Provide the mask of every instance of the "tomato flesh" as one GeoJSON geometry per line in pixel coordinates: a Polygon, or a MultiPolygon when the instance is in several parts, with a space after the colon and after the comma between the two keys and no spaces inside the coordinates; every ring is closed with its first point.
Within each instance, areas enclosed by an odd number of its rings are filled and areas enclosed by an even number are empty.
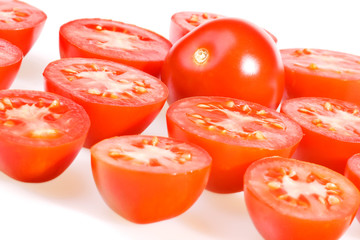
{"type": "Polygon", "coordinates": [[[294,157],[303,160],[312,162],[326,166],[340,173],[344,172],[345,166],[348,158],[359,151],[360,137],[360,130],[359,126],[360,120],[360,106],[352,103],[334,99],[315,97],[298,98],[290,99],[283,102],[281,109],[288,116],[301,125],[304,133],[304,137],[298,147],[294,157]]]}
{"type": "Polygon", "coordinates": [[[23,57],[23,53],[22,52],[19,48],[7,41],[2,39],[0,39],[0,89],[6,89],[10,87],[16,77],[22,62],[23,57]]]}
{"type": "Polygon", "coordinates": [[[0,96],[0,170],[9,176],[15,179],[26,182],[42,182],[50,180],[58,176],[69,166],[80,150],[84,142],[90,123],[88,116],[82,107],[67,99],[54,94],[36,91],[20,90],[1,90],[0,96]]]}
{"type": "Polygon", "coordinates": [[[177,140],[163,137],[136,135],[125,136],[106,139],[94,145],[91,149],[91,159],[93,176],[97,187],[105,202],[117,213],[128,220],[137,223],[148,223],[160,221],[177,216],[190,208],[204,190],[209,174],[211,162],[211,157],[202,149],[194,145],[187,144],[177,140]]]}
{"type": "Polygon", "coordinates": [[[287,157],[291,156],[302,137],[301,128],[295,123],[286,117],[276,111],[257,104],[232,98],[218,97],[193,97],[180,100],[170,105],[166,115],[168,131],[169,136],[199,145],[207,151],[213,157],[213,162],[207,189],[214,192],[223,193],[229,193],[242,191],[243,187],[243,175],[247,167],[253,162],[263,157],[277,155],[287,157]]]}
{"type": "Polygon", "coordinates": [[[53,62],[48,65],[43,73],[46,83],[46,87],[47,91],[53,92],[64,96],[70,98],[84,107],[89,116],[91,121],[91,126],[84,146],[89,147],[100,140],[114,136],[120,135],[137,134],[142,132],[153,120],[158,114],[162,108],[166,100],[168,93],[166,86],[156,78],[139,70],[117,63],[105,60],[85,58],[65,58],[53,62]]]}
{"type": "Polygon", "coordinates": [[[172,44],[163,37],[155,33],[137,26],[111,20],[97,19],[77,19],[61,26],[60,31],[60,54],[62,58],[73,57],[82,57],[106,59],[132,66],[148,73],[154,76],[159,76],[164,59],[172,44]]]}
{"type": "MultiPolygon", "coordinates": [[[[349,158],[349,159],[347,162],[344,175],[353,182],[356,187],[360,190],[360,153],[358,153],[349,158]]],[[[359,209],[356,216],[358,221],[360,222],[360,209],[359,209]]]]}
{"type": "Polygon", "coordinates": [[[251,218],[255,226],[261,235],[266,239],[282,240],[293,239],[338,239],[346,230],[350,226],[360,204],[360,193],[352,183],[342,175],[336,172],[322,166],[297,160],[278,157],[269,157],[254,162],[247,170],[245,176],[244,195],[247,208],[251,218]]]}

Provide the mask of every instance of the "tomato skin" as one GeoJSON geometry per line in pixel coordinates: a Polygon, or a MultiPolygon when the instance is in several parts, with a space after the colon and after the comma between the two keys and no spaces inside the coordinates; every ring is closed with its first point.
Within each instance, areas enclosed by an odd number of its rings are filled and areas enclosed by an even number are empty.
{"type": "Polygon", "coordinates": [[[161,77],[163,82],[169,87],[169,104],[179,99],[192,96],[224,96],[237,98],[259,103],[267,107],[276,108],[280,102],[284,91],[284,73],[283,66],[280,54],[274,42],[264,30],[250,23],[243,20],[230,18],[220,18],[203,24],[192,31],[177,42],[170,50],[165,60],[161,77]]]}
{"type": "Polygon", "coordinates": [[[211,156],[213,160],[212,166],[208,183],[205,189],[217,193],[233,193],[243,191],[243,176],[248,166],[253,162],[263,157],[276,155],[286,157],[291,157],[302,137],[302,133],[300,127],[295,123],[282,115],[277,116],[287,122],[287,127],[293,136],[291,140],[289,139],[286,146],[270,147],[262,147],[255,144],[252,146],[246,146],[239,142],[237,143],[230,137],[221,140],[212,138],[213,133],[209,131],[208,136],[202,136],[193,130],[191,130],[191,124],[189,120],[185,120],[177,116],[175,112],[181,108],[185,108],[182,104],[187,102],[196,104],[204,102],[220,102],[233,101],[238,104],[241,103],[246,103],[252,108],[258,107],[267,111],[275,111],[256,104],[245,101],[230,98],[216,97],[191,97],[176,101],[169,108],[166,115],[168,134],[171,137],[195,144],[206,150],[211,156]]]}
{"type": "MultiPolygon", "coordinates": [[[[59,49],[61,58],[76,57],[96,58],[110,60],[134,67],[150,74],[158,78],[160,74],[164,59],[168,50],[170,49],[172,45],[168,40],[156,33],[149,30],[138,27],[134,25],[109,20],[99,19],[77,19],[61,26],[59,33],[59,49]],[[74,41],[70,32],[69,34],[66,29],[76,25],[79,31],[87,24],[95,24],[112,26],[132,32],[135,29],[140,36],[151,38],[159,44],[159,49],[156,49],[152,52],[145,52],[143,48],[136,51],[129,51],[120,49],[116,49],[111,51],[107,50],[109,53],[104,53],[101,48],[96,47],[94,44],[86,44],[92,47],[85,48],[84,42],[74,41]]],[[[85,41],[86,34],[82,41],[85,41]]]]}
{"type": "MultiPolygon", "coordinates": [[[[198,198],[204,189],[209,175],[211,160],[210,156],[203,150],[196,146],[191,148],[198,148],[205,163],[203,167],[187,171],[169,169],[164,172],[145,167],[141,168],[125,167],[112,163],[101,158],[97,152],[107,150],[104,146],[108,142],[115,141],[120,138],[126,139],[137,138],[150,139],[150,136],[122,136],[104,140],[98,143],[91,148],[91,163],[93,176],[97,187],[102,197],[109,207],[124,218],[134,223],[143,224],[156,222],[175,217],[181,214],[191,207],[198,198]]],[[[164,138],[158,136],[159,142],[164,141],[164,138]]],[[[178,140],[168,140],[179,144],[178,140]]]]}
{"type": "Polygon", "coordinates": [[[37,99],[58,99],[69,108],[73,115],[82,125],[78,127],[77,132],[70,132],[66,140],[36,140],[29,138],[20,137],[15,134],[9,134],[0,129],[2,133],[0,137],[0,170],[10,177],[17,180],[25,182],[45,182],[55,178],[65,171],[75,158],[83,145],[90,123],[88,116],[82,107],[67,99],[57,95],[38,91],[18,90],[2,90],[0,93],[0,98],[4,97],[30,99],[30,101],[37,99]]]}
{"type": "MultiPolygon", "coordinates": [[[[349,158],[349,159],[347,162],[344,175],[354,183],[354,184],[359,190],[360,192],[360,153],[358,153],[349,158]]],[[[360,210],[358,210],[356,217],[359,222],[360,222],[360,210]]]]}
{"type": "Polygon", "coordinates": [[[23,54],[21,50],[17,47],[11,43],[3,39],[0,39],[0,51],[4,52],[4,54],[8,54],[5,59],[0,60],[0,89],[8,89],[11,85],[16,77],[21,65],[23,57],[23,54]]]}
{"type": "Polygon", "coordinates": [[[252,221],[257,229],[264,239],[271,240],[291,240],[314,239],[335,240],[341,237],[351,224],[355,216],[355,213],[360,203],[360,193],[354,189],[354,185],[340,174],[321,166],[292,159],[286,159],[279,157],[269,157],[254,162],[248,169],[245,175],[244,195],[247,208],[252,221]],[[327,216],[327,212],[315,213],[313,217],[309,216],[299,217],[296,216],[297,212],[306,211],[299,206],[295,206],[292,211],[285,213],[284,204],[279,200],[275,198],[276,203],[271,199],[266,199],[268,194],[260,195],[263,193],[254,191],[255,176],[250,176],[250,172],[262,165],[272,165],[278,168],[282,166],[282,162],[287,162],[294,165],[303,165],[306,170],[310,172],[318,173],[323,170],[322,176],[331,178],[327,172],[332,172],[339,181],[343,181],[346,186],[345,191],[352,191],[351,199],[347,199],[347,203],[351,203],[351,207],[344,204],[343,208],[347,208],[346,213],[342,213],[336,216],[327,216]]]}

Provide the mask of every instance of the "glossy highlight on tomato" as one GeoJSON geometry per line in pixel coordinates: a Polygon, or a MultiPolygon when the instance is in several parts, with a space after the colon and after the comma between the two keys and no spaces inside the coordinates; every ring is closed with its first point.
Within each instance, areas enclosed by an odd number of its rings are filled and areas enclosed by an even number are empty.
{"type": "Polygon", "coordinates": [[[305,97],[301,98],[294,98],[282,102],[281,111],[298,123],[303,128],[304,136],[297,149],[294,155],[295,158],[302,160],[316,163],[330,168],[342,174],[343,174],[347,160],[354,154],[359,152],[360,144],[360,106],[356,104],[340,100],[316,97],[305,97]]]}
{"type": "Polygon", "coordinates": [[[161,110],[168,96],[168,91],[166,86],[157,78],[139,70],[122,64],[106,60],[86,58],[64,58],[51,62],[45,69],[43,74],[47,91],[53,92],[69,98],[84,107],[90,118],[91,122],[91,126],[85,143],[85,147],[89,147],[95,143],[106,138],[120,135],[139,134],[151,123],[161,110]]]}
{"type": "Polygon", "coordinates": [[[356,187],[344,176],[323,166],[298,160],[278,157],[269,157],[254,162],[247,170],[245,176],[244,195],[247,208],[250,216],[256,228],[263,237],[268,240],[292,240],[315,239],[330,240],[339,239],[351,224],[360,205],[360,194],[356,187]]]}
{"type": "Polygon", "coordinates": [[[29,182],[42,182],[51,180],[61,174],[72,162],[77,155],[83,145],[90,123],[89,119],[84,109],[70,100],[55,94],[38,91],[24,90],[0,90],[0,170],[12,178],[20,181],[29,182]]]}
{"type": "Polygon", "coordinates": [[[0,39],[0,53],[1,51],[0,58],[0,89],[8,89],[11,85],[16,77],[21,65],[23,57],[23,54],[21,50],[17,47],[11,43],[3,39],[0,39]]]}
{"type": "MultiPolygon", "coordinates": [[[[356,155],[351,156],[347,162],[344,175],[350,180],[351,180],[358,189],[360,192],[360,153],[354,154],[356,155]]],[[[358,221],[360,222],[360,209],[359,209],[356,216],[358,221]]]]}
{"type": "Polygon", "coordinates": [[[168,51],[172,45],[168,40],[156,33],[140,27],[126,23],[103,19],[94,18],[92,19],[79,19],[63,24],[60,29],[59,34],[59,41],[60,55],[62,58],[73,57],[81,57],[107,59],[134,67],[155,76],[159,76],[163,62],[168,51]]]}
{"type": "Polygon", "coordinates": [[[168,132],[168,136],[193,143],[205,149],[212,157],[213,161],[209,181],[206,188],[212,192],[223,193],[231,193],[238,192],[243,190],[243,176],[247,167],[253,162],[263,157],[276,155],[286,157],[290,157],[293,153],[302,137],[302,132],[300,126],[282,114],[261,105],[237,99],[222,97],[191,97],[176,101],[169,108],[166,115],[168,132]]]}
{"type": "Polygon", "coordinates": [[[191,207],[203,191],[208,179],[211,163],[211,158],[208,153],[196,145],[188,144],[174,139],[162,137],[138,135],[130,135],[106,139],[94,145],[91,149],[91,163],[93,176],[97,187],[101,195],[110,208],[129,221],[142,224],[160,221],[178,216],[191,207]]]}
{"type": "Polygon", "coordinates": [[[277,48],[274,42],[264,30],[249,22],[240,19],[230,18],[220,18],[204,23],[179,40],[170,50],[164,62],[161,79],[169,87],[169,104],[182,98],[194,96],[223,96],[237,98],[258,103],[275,109],[281,101],[284,89],[284,71],[280,53],[277,48]]]}
{"type": "Polygon", "coordinates": [[[41,32],[47,18],[46,14],[39,9],[24,2],[18,1],[7,1],[2,0],[0,3],[0,37],[7,40],[21,49],[24,55],[26,55],[38,38],[41,32]]]}

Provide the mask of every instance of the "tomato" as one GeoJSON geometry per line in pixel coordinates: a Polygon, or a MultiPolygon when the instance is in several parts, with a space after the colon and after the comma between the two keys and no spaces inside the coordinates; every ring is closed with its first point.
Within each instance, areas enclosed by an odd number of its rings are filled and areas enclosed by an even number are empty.
{"type": "Polygon", "coordinates": [[[268,157],[255,162],[248,168],[245,175],[244,196],[248,212],[256,228],[263,237],[268,240],[292,240],[315,239],[330,240],[339,239],[351,224],[358,208],[360,204],[360,193],[352,183],[342,175],[325,167],[307,162],[297,160],[278,157],[268,157]]]}
{"type": "Polygon", "coordinates": [[[0,170],[12,178],[26,182],[42,182],[50,180],[58,176],[69,166],[80,150],[84,142],[90,123],[89,119],[83,108],[72,101],[66,98],[54,94],[39,91],[21,90],[0,90],[0,170]]]}
{"type": "MultiPolygon", "coordinates": [[[[170,40],[173,44],[174,43],[188,33],[200,25],[211,20],[217,19],[223,17],[225,17],[224,16],[212,13],[202,12],[184,11],[182,12],[178,12],[172,15],[171,19],[170,32],[170,40]]],[[[269,32],[265,30],[273,39],[276,43],[277,42],[277,38],[272,34],[269,32]]]]}
{"type": "Polygon", "coordinates": [[[281,114],[272,109],[267,108],[258,104],[236,99],[223,97],[193,97],[180,100],[170,105],[166,115],[168,131],[169,136],[198,145],[206,150],[212,156],[213,162],[208,184],[206,188],[211,191],[219,193],[229,193],[238,192],[243,190],[243,176],[247,167],[254,161],[267,156],[277,155],[287,157],[291,156],[302,137],[301,128],[297,124],[281,114]]]}
{"type": "Polygon", "coordinates": [[[137,223],[149,223],[163,220],[177,216],[192,206],[204,190],[210,172],[211,158],[207,152],[197,146],[184,143],[177,140],[163,137],[134,135],[125,136],[106,139],[94,145],[91,149],[91,161],[93,176],[97,187],[105,202],[117,213],[128,220],[137,223]]]}
{"type": "Polygon", "coordinates": [[[281,50],[281,53],[285,68],[285,78],[287,95],[291,98],[298,97],[325,97],[338,99],[352,102],[360,104],[360,74],[360,56],[357,56],[345,53],[319,49],[308,49],[287,49],[281,50]]]}
{"type": "Polygon", "coordinates": [[[21,49],[25,56],[38,38],[41,32],[47,18],[46,14],[39,9],[26,3],[19,1],[12,1],[0,0],[0,37],[9,41],[21,49]]]}
{"type": "Polygon", "coordinates": [[[61,57],[82,57],[106,59],[132,66],[155,76],[159,76],[163,62],[167,53],[172,44],[166,39],[158,34],[143,28],[137,26],[115,21],[102,19],[77,19],[61,26],[60,31],[60,38],[59,43],[61,57]]]}
{"type": "Polygon", "coordinates": [[[345,166],[348,158],[360,150],[360,106],[353,103],[328,98],[312,97],[304,97],[302,98],[296,98],[287,100],[282,103],[281,111],[287,115],[301,126],[304,132],[304,136],[295,153],[294,157],[299,159],[316,163],[330,168],[340,173],[344,173],[345,166]]]}
{"type": "Polygon", "coordinates": [[[168,91],[165,85],[158,79],[137,69],[106,60],[86,58],[64,58],[50,63],[45,69],[43,74],[45,79],[47,91],[53,92],[71,99],[83,106],[89,116],[91,121],[91,125],[85,145],[88,147],[103,139],[118,135],[133,134],[141,133],[153,120],[158,114],[162,108],[168,96],[168,91]]]}
{"type": "Polygon", "coordinates": [[[23,57],[23,53],[22,52],[19,48],[7,41],[2,39],[0,39],[0,53],[1,51],[0,60],[0,89],[6,89],[10,87],[16,77],[22,62],[23,57]]]}
{"type": "MultiPolygon", "coordinates": [[[[357,153],[348,159],[345,170],[345,176],[353,182],[358,189],[359,191],[360,189],[360,153],[357,153]]],[[[359,209],[356,216],[359,222],[360,222],[360,211],[359,209]]]]}
{"type": "Polygon", "coordinates": [[[222,96],[238,98],[259,103],[268,107],[276,108],[280,102],[283,94],[284,86],[284,77],[283,66],[280,54],[274,42],[265,31],[250,23],[239,19],[225,18],[215,19],[201,25],[179,40],[170,50],[163,65],[162,80],[169,88],[169,104],[184,97],[197,96],[222,96]]]}

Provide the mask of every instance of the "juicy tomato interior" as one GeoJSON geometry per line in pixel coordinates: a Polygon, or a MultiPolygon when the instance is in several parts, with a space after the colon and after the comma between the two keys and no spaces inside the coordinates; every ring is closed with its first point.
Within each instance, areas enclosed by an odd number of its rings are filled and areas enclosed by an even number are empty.
{"type": "Polygon", "coordinates": [[[189,31],[190,31],[202,24],[208,21],[216,19],[223,16],[217,14],[202,12],[180,12],[173,15],[173,21],[176,22],[189,31]]]}

